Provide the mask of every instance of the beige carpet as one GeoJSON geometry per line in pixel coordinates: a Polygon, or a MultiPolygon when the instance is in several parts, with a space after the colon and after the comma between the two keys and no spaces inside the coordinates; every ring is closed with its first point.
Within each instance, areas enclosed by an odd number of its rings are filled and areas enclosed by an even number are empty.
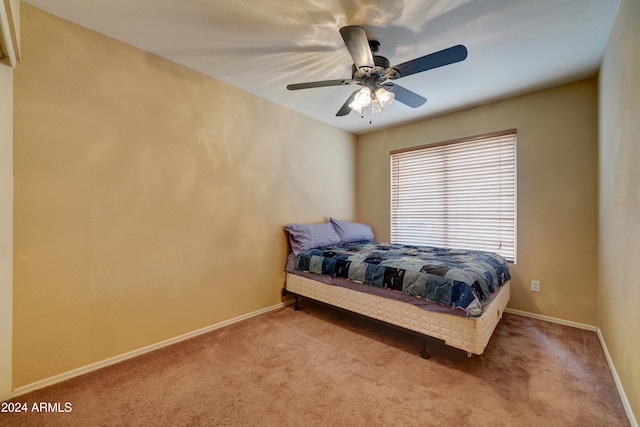
{"type": "Polygon", "coordinates": [[[71,404],[72,411],[67,413],[42,413],[0,414],[0,426],[418,426],[629,426],[628,422],[596,333],[514,315],[505,314],[483,356],[467,358],[465,352],[446,347],[438,342],[430,343],[431,359],[420,359],[421,339],[415,335],[307,300],[301,300],[302,311],[296,312],[289,306],[195,338],[14,399],[31,407],[36,402],[71,404]]]}

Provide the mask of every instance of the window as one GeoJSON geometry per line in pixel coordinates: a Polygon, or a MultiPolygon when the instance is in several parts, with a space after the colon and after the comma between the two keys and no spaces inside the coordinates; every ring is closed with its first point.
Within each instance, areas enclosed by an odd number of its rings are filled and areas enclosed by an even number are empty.
{"type": "Polygon", "coordinates": [[[395,151],[391,151],[391,241],[395,243],[482,250],[498,253],[511,262],[516,260],[516,130],[513,130],[395,151]]]}

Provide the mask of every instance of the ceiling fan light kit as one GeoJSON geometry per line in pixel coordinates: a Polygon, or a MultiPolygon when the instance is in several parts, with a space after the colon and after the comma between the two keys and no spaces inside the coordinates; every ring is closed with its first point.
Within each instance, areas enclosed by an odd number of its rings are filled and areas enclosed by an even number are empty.
{"type": "Polygon", "coordinates": [[[356,111],[361,114],[363,108],[371,104],[371,99],[372,95],[370,90],[368,87],[364,87],[356,93],[353,101],[348,104],[349,108],[356,111]]]}
{"type": "Polygon", "coordinates": [[[352,79],[332,80],[293,84],[286,86],[290,90],[296,90],[320,87],[356,84],[364,87],[353,92],[335,116],[345,116],[355,109],[360,115],[365,107],[371,106],[371,114],[378,113],[388,107],[395,99],[412,108],[417,108],[426,102],[426,98],[396,84],[390,81],[410,75],[462,61],[467,58],[467,48],[461,44],[391,67],[388,58],[376,55],[380,45],[377,40],[368,40],[364,28],[357,26],[347,26],[340,29],[340,33],[353,60],[352,79]]]}
{"type": "Polygon", "coordinates": [[[381,87],[376,90],[375,95],[375,99],[379,102],[381,109],[385,109],[386,107],[392,103],[395,98],[395,94],[381,87]]]}

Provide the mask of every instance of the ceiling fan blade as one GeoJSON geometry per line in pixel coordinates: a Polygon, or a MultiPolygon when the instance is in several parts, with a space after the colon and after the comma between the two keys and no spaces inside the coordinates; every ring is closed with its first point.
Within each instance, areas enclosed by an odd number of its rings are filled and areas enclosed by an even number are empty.
{"type": "Polygon", "coordinates": [[[346,85],[356,83],[352,80],[348,79],[340,79],[338,80],[333,80],[319,81],[303,83],[293,84],[287,85],[287,90],[296,90],[312,88],[321,87],[346,85]]]}
{"type": "Polygon", "coordinates": [[[394,83],[393,85],[385,85],[384,87],[393,92],[395,96],[395,100],[400,102],[413,108],[417,108],[426,103],[427,99],[421,96],[416,93],[398,85],[394,83]]]}
{"type": "Polygon", "coordinates": [[[357,69],[363,66],[373,68],[374,66],[374,62],[371,50],[364,28],[357,26],[348,26],[340,28],[340,33],[357,69]]]}
{"type": "Polygon", "coordinates": [[[360,90],[359,88],[358,90],[354,91],[351,95],[336,114],[336,116],[344,116],[349,114],[352,110],[349,106],[349,105],[354,99],[356,95],[360,90]]]}
{"type": "Polygon", "coordinates": [[[400,74],[397,78],[404,77],[413,74],[436,68],[458,62],[463,61],[467,56],[467,50],[465,46],[461,45],[457,45],[398,65],[391,67],[396,69],[400,74]]]}

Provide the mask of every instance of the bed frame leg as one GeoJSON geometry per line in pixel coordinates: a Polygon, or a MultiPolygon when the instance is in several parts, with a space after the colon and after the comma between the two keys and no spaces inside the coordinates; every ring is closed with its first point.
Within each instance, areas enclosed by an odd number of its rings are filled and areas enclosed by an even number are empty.
{"type": "Polygon", "coordinates": [[[294,297],[295,302],[294,303],[294,311],[298,311],[300,310],[300,306],[298,305],[299,297],[300,296],[296,295],[294,297]]]}
{"type": "Polygon", "coordinates": [[[422,339],[422,348],[420,352],[420,356],[425,359],[429,359],[430,358],[430,354],[428,353],[426,349],[427,345],[427,341],[426,337],[422,339]]]}

